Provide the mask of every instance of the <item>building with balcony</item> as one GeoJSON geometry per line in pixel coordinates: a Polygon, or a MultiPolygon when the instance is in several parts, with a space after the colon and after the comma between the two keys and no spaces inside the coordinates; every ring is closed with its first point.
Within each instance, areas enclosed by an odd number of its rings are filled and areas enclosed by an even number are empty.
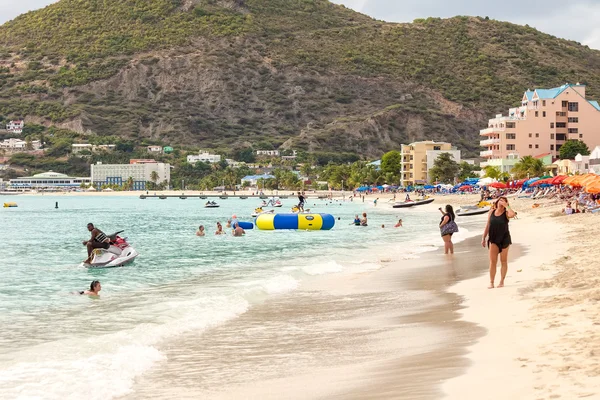
{"type": "Polygon", "coordinates": [[[22,120],[10,120],[6,125],[6,130],[11,133],[17,134],[21,134],[23,132],[24,126],[24,121],[22,120]]]}
{"type": "Polygon", "coordinates": [[[449,143],[428,141],[423,141],[401,146],[401,185],[406,186],[426,184],[430,181],[429,176],[429,171],[440,154],[445,153],[449,153],[457,162],[461,162],[461,153],[449,143]]]}
{"type": "Polygon", "coordinates": [[[153,182],[153,172],[157,172],[157,178],[155,183],[170,182],[170,165],[165,163],[149,162],[145,162],[130,164],[104,164],[100,163],[91,165],[91,177],[93,185],[98,188],[105,184],[122,186],[131,178],[133,181],[133,190],[146,190],[146,186],[147,182],[153,182]]]}
{"type": "Polygon", "coordinates": [[[481,140],[480,145],[486,149],[480,152],[480,156],[486,159],[482,166],[491,165],[498,166],[505,172],[509,172],[519,158],[549,152],[554,157],[558,156],[561,146],[568,140],[579,140],[585,142],[589,148],[593,148],[600,144],[600,106],[597,101],[586,100],[586,86],[578,83],[564,85],[556,88],[546,89],[527,90],[521,100],[521,106],[509,109],[507,116],[499,114],[488,121],[488,126],[480,131],[481,140]]]}

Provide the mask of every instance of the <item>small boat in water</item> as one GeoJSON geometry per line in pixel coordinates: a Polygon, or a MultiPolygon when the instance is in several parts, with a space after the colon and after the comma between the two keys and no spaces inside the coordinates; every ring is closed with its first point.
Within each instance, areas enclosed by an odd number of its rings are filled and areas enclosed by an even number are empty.
{"type": "Polygon", "coordinates": [[[228,196],[220,196],[220,199],[228,199],[228,196]]]}
{"type": "Polygon", "coordinates": [[[459,216],[471,216],[485,214],[489,212],[490,208],[491,207],[482,207],[484,208],[468,209],[461,209],[457,210],[456,215],[459,216]]]}
{"type": "Polygon", "coordinates": [[[404,208],[422,205],[433,203],[432,202],[436,199],[432,198],[428,198],[430,199],[426,199],[414,201],[396,202],[393,206],[393,208],[404,208]]]}
{"type": "Polygon", "coordinates": [[[248,196],[240,196],[240,199],[248,199],[248,196]]]}
{"type": "Polygon", "coordinates": [[[165,196],[159,196],[159,199],[167,199],[167,197],[165,196]]]}
{"type": "Polygon", "coordinates": [[[18,207],[17,203],[13,202],[6,202],[8,203],[4,203],[3,206],[5,208],[13,208],[18,207]]]}
{"type": "Polygon", "coordinates": [[[204,207],[207,208],[217,208],[221,206],[217,203],[212,201],[208,201],[205,205],[204,207]]]}

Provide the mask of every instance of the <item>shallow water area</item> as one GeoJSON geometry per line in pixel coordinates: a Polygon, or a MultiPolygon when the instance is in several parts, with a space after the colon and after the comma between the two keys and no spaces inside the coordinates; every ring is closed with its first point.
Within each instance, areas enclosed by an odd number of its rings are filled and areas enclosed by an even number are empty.
{"type": "MultiPolygon", "coordinates": [[[[357,276],[384,268],[388,262],[417,258],[420,254],[442,244],[437,227],[439,213],[434,208],[394,211],[386,204],[379,204],[375,210],[370,203],[309,200],[307,206],[314,212],[332,213],[337,221],[332,231],[250,231],[242,238],[214,235],[216,221],[224,223],[235,213],[241,221],[251,221],[250,213],[259,205],[257,200],[220,199],[221,208],[205,209],[203,199],[165,200],[122,197],[17,196],[18,208],[0,210],[0,322],[0,398],[69,398],[82,397],[104,399],[135,394],[135,381],[150,371],[154,372],[175,353],[185,353],[186,342],[204,335],[204,342],[216,346],[236,333],[222,328],[242,317],[250,309],[281,296],[283,301],[315,303],[323,300],[323,293],[302,291],[294,301],[294,294],[305,282],[337,275],[357,276]],[[81,242],[90,238],[85,225],[91,221],[106,233],[122,230],[140,254],[134,264],[121,268],[89,271],[79,265],[86,255],[81,242]],[[99,300],[71,293],[87,288],[93,279],[101,280],[103,288],[99,300]],[[354,214],[369,213],[369,227],[352,226],[354,214]],[[200,223],[206,227],[207,237],[195,237],[195,231],[200,223]],[[399,216],[404,220],[404,228],[392,229],[399,216]]],[[[209,386],[230,383],[231,376],[215,366],[209,386]]],[[[255,331],[288,327],[289,312],[283,312],[269,327],[257,326],[255,331]]],[[[307,322],[317,318],[332,319],[313,310],[306,313],[307,322]]],[[[296,201],[290,198],[278,212],[287,212],[296,201]]],[[[397,299],[409,308],[418,300],[414,298],[397,299]]],[[[249,351],[254,344],[250,339],[236,351],[249,351]]],[[[469,236],[469,223],[461,227],[461,235],[469,236]]],[[[315,326],[323,334],[328,331],[327,323],[315,326]]],[[[297,330],[310,324],[298,322],[297,330]]],[[[347,301],[355,307],[362,303],[347,301]]],[[[252,338],[252,330],[244,333],[252,338]]]]}

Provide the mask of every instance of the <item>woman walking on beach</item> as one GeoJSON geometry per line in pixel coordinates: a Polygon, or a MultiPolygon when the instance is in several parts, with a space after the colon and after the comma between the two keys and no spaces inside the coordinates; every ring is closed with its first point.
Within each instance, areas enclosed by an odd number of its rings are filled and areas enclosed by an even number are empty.
{"type": "Polygon", "coordinates": [[[440,206],[439,210],[443,215],[439,226],[441,234],[444,244],[445,254],[454,254],[454,249],[453,244],[451,240],[454,233],[458,232],[458,227],[455,222],[455,216],[452,205],[446,205],[444,212],[440,206]]]}
{"type": "Polygon", "coordinates": [[[488,220],[482,239],[482,246],[485,247],[487,242],[489,250],[490,264],[489,268],[490,280],[490,289],[495,287],[495,280],[497,265],[498,255],[500,255],[501,267],[501,278],[497,288],[503,288],[508,266],[508,253],[509,247],[512,243],[509,228],[509,219],[514,218],[516,214],[511,208],[506,197],[502,196],[495,203],[489,213],[488,220]]]}

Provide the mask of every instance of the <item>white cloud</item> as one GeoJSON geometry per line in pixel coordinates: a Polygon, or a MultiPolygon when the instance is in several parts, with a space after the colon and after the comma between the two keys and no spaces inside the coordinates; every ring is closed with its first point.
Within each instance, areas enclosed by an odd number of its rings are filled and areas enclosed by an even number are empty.
{"type": "Polygon", "coordinates": [[[19,15],[30,11],[45,7],[46,6],[57,1],[58,0],[0,0],[0,24],[4,24],[3,23],[13,19],[19,15]]]}

